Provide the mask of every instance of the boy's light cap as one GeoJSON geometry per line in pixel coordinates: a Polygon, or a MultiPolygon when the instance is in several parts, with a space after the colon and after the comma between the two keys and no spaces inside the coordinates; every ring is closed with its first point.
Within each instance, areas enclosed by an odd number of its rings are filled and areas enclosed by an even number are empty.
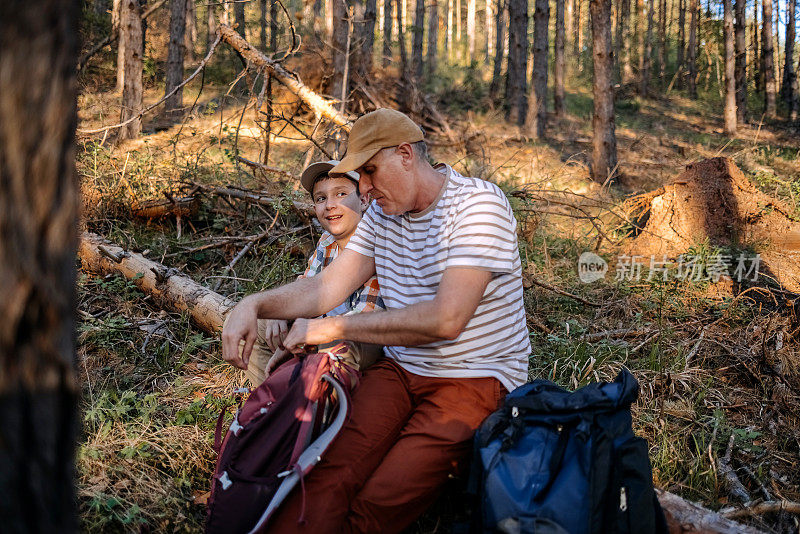
{"type": "Polygon", "coordinates": [[[385,108],[380,108],[360,117],[354,124],[350,133],[346,155],[330,172],[333,176],[357,170],[382,149],[399,145],[403,143],[415,143],[424,139],[424,134],[420,127],[404,114],[396,110],[385,108]]]}
{"type": "MultiPolygon", "coordinates": [[[[326,174],[330,174],[331,169],[341,162],[338,160],[331,160],[324,162],[317,162],[310,165],[302,172],[300,181],[302,186],[311,194],[315,180],[322,175],[326,174]]],[[[342,173],[340,177],[346,177],[357,182],[359,181],[359,174],[355,172],[349,172],[345,173],[342,173]]]]}

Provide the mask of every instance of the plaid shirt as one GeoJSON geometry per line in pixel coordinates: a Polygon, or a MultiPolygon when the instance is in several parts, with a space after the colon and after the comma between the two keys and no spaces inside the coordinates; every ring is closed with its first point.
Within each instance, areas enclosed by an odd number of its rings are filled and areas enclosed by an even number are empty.
{"type": "MultiPolygon", "coordinates": [[[[379,292],[379,285],[376,275],[373,275],[362,287],[358,289],[340,305],[326,315],[346,315],[373,311],[377,308],[382,310],[386,308],[379,292]]],[[[319,241],[315,252],[309,260],[304,276],[310,277],[318,274],[338,256],[339,246],[331,234],[324,232],[319,241]]]]}

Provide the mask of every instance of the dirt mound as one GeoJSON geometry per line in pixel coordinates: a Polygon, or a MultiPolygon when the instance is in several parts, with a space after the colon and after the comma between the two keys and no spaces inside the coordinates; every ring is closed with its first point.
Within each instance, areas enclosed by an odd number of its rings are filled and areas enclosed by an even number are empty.
{"type": "Polygon", "coordinates": [[[641,231],[631,242],[625,252],[630,255],[675,257],[686,252],[694,245],[707,241],[712,245],[722,246],[751,247],[761,256],[761,272],[772,278],[785,289],[800,293],[800,222],[786,204],[757,190],[729,158],[711,158],[687,166],[684,172],[658,190],[630,199],[628,204],[632,211],[638,211],[641,231]]]}

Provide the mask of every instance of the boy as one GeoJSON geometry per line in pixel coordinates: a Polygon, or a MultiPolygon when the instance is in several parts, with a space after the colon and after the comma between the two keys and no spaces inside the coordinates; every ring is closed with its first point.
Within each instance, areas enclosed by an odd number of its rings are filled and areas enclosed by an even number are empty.
{"type": "MultiPolygon", "coordinates": [[[[358,186],[359,175],[353,171],[337,177],[328,176],[328,171],[340,162],[332,161],[313,163],[304,170],[301,176],[301,184],[311,195],[316,216],[325,231],[318,242],[316,250],[309,260],[307,269],[301,277],[312,277],[332,262],[348,243],[369,204],[368,196],[360,194],[358,186]]],[[[260,385],[270,373],[292,356],[283,347],[283,340],[288,332],[288,325],[286,320],[258,320],[258,340],[251,354],[246,374],[253,387],[260,385]]],[[[338,306],[324,316],[331,316],[386,309],[379,295],[377,277],[373,275],[365,284],[338,306]]],[[[379,346],[351,343],[351,353],[345,357],[362,369],[375,361],[382,353],[379,346]]]]}

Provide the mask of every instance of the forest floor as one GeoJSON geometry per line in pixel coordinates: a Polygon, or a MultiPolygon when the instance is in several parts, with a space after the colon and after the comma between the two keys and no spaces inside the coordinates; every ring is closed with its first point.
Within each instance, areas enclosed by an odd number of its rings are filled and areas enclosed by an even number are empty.
{"type": "MultiPolygon", "coordinates": [[[[617,127],[621,179],[614,185],[590,182],[586,162],[591,150],[591,96],[585,76],[568,89],[567,117],[550,119],[546,141],[526,140],[485,102],[488,84],[468,69],[450,68],[430,91],[463,144],[432,135],[431,158],[453,165],[459,172],[497,182],[511,198],[519,224],[520,252],[526,277],[545,284],[526,284],[525,301],[531,335],[530,378],[548,378],[572,389],[596,379],[612,379],[624,364],[641,382],[641,395],[633,410],[635,431],[649,440],[656,485],[717,510],[737,503],[718,467],[725,453],[751,499],[800,501],[800,338],[797,301],[769,290],[749,292],[704,280],[616,279],[614,268],[631,226],[620,213],[627,197],[655,189],[679,174],[688,163],[719,155],[730,156],[758,188],[787,202],[800,218],[800,135],[782,123],[753,121],[731,142],[721,135],[720,100],[715,88],[694,102],[677,91],[666,97],[645,99],[619,91],[617,127]],[[583,251],[595,251],[612,265],[605,278],[587,285],[577,278],[577,258],[583,251]]],[[[221,409],[232,402],[232,389],[245,385],[244,375],[221,361],[219,340],[197,329],[186,315],[161,309],[130,280],[79,273],[79,366],[83,378],[83,432],[77,458],[82,529],[88,531],[200,532],[214,460],[212,430],[221,409]]],[[[295,180],[279,175],[253,175],[248,167],[234,161],[237,154],[259,161],[265,141],[242,97],[224,96],[226,86],[208,81],[200,94],[190,86],[183,96],[187,105],[197,100],[195,111],[179,124],[146,116],[142,138],[115,146],[101,135],[79,135],[78,165],[84,197],[84,228],[187,274],[195,280],[233,298],[290,281],[301,272],[319,234],[312,222],[291,208],[291,199],[304,200],[295,180]],[[197,212],[178,221],[173,217],[147,220],[130,216],[133,203],[191,192],[194,184],[227,185],[267,191],[276,199],[272,206],[253,205],[213,194],[202,195],[197,212]],[[225,268],[247,243],[271,225],[273,229],[230,270],[225,268]]],[[[79,103],[80,129],[116,122],[119,96],[106,86],[84,86],[79,103]]],[[[465,512],[456,490],[450,491],[409,532],[446,532],[465,512]]],[[[272,139],[269,163],[297,177],[304,163],[309,143],[299,135],[297,140],[272,139]]],[[[775,532],[797,532],[797,519],[785,513],[749,518],[756,527],[775,532]]],[[[718,251],[707,243],[698,243],[693,252],[706,258],[718,251]]],[[[154,103],[163,93],[151,86],[145,100],[154,103]]],[[[378,81],[390,87],[388,74],[378,81]]]]}

